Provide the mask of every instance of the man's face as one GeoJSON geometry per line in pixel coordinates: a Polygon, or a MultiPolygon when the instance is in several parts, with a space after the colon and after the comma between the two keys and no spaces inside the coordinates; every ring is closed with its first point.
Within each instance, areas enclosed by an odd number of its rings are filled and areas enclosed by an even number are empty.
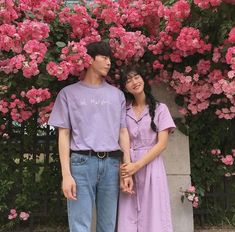
{"type": "Polygon", "coordinates": [[[107,75],[109,71],[111,66],[111,62],[110,57],[105,56],[101,55],[98,55],[94,58],[96,59],[92,59],[92,63],[90,67],[92,68],[94,72],[98,74],[100,76],[105,76],[103,77],[107,76],[107,75]]]}

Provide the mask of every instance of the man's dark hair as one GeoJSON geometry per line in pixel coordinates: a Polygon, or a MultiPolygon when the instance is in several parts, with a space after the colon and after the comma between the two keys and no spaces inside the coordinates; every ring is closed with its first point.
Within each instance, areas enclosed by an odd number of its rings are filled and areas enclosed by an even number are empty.
{"type": "Polygon", "coordinates": [[[99,55],[106,56],[111,58],[112,54],[111,49],[109,45],[109,43],[102,41],[98,42],[95,42],[91,43],[86,46],[87,50],[87,54],[91,56],[94,60],[97,55],[99,55]]]}

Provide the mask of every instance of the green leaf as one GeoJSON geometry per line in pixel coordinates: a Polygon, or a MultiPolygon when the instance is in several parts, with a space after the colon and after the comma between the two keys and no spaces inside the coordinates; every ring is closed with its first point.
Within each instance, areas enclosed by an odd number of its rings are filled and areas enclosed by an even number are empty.
{"type": "Polygon", "coordinates": [[[65,43],[61,41],[57,41],[56,44],[59,48],[62,48],[66,46],[66,44],[65,43]]]}
{"type": "Polygon", "coordinates": [[[182,204],[184,202],[184,198],[185,198],[182,194],[181,199],[182,204]]]}

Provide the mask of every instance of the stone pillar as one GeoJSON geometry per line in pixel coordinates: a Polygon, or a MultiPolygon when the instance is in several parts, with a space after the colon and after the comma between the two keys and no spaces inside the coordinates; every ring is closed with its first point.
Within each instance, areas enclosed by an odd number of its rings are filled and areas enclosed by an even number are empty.
{"type": "MultiPolygon", "coordinates": [[[[180,188],[185,189],[189,187],[191,183],[190,172],[190,167],[189,144],[188,137],[183,134],[177,129],[170,136],[168,146],[163,155],[165,163],[167,173],[171,204],[173,224],[174,232],[194,232],[193,219],[193,214],[192,205],[187,200],[182,203],[180,198],[181,198],[180,188]]],[[[174,118],[182,117],[178,112],[178,108],[174,101],[174,94],[168,91],[167,90],[167,86],[163,85],[153,85],[152,90],[155,97],[161,102],[166,103],[171,113],[174,118]]]]}

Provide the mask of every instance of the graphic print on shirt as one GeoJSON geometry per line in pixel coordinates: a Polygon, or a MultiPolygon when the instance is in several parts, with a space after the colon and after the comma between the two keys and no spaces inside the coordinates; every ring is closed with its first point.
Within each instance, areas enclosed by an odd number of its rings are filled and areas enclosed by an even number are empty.
{"type": "Polygon", "coordinates": [[[109,100],[105,99],[98,99],[93,98],[89,99],[82,99],[77,102],[79,104],[77,105],[84,106],[90,106],[94,105],[98,106],[111,105],[111,102],[109,100]]]}

